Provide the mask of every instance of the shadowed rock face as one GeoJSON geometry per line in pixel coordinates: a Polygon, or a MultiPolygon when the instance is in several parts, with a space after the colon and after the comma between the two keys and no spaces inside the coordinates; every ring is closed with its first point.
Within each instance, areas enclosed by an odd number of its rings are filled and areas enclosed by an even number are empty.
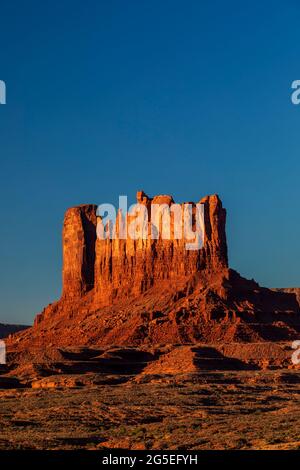
{"type": "MultiPolygon", "coordinates": [[[[299,325],[299,305],[295,293],[275,291],[261,287],[254,281],[247,280],[228,267],[227,248],[225,227],[226,213],[218,196],[212,195],[199,200],[204,206],[205,232],[203,249],[190,251],[185,249],[185,241],[172,238],[168,240],[147,238],[137,240],[116,238],[101,240],[96,237],[97,224],[103,223],[96,215],[97,205],[84,205],[69,209],[65,215],[63,231],[63,289],[61,299],[43,310],[36,318],[34,328],[11,340],[12,349],[21,351],[55,346],[116,344],[131,345],[166,343],[174,343],[228,341],[254,341],[291,339],[298,337],[299,325]]],[[[137,195],[137,201],[145,205],[150,213],[152,204],[157,203],[169,205],[173,202],[172,196],[162,195],[151,198],[141,191],[137,195]]],[[[148,223],[148,234],[151,227],[148,223]]]]}

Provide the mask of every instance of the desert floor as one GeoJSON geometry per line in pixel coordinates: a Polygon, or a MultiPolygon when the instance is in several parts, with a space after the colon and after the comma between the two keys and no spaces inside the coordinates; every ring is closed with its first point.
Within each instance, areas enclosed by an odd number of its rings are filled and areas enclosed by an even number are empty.
{"type": "Polygon", "coordinates": [[[88,370],[80,373],[57,373],[33,380],[25,386],[19,383],[15,389],[11,372],[0,376],[0,449],[99,449],[110,448],[133,449],[180,449],[185,450],[208,449],[300,449],[300,371],[288,368],[233,370],[199,370],[191,368],[185,372],[174,372],[146,373],[123,374],[88,370]]]}

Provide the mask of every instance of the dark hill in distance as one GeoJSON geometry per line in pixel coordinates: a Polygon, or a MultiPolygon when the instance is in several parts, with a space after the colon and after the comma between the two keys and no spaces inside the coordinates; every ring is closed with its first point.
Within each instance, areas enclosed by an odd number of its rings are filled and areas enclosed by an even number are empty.
{"type": "Polygon", "coordinates": [[[14,333],[25,330],[26,329],[30,327],[27,325],[22,325],[8,324],[4,324],[0,323],[0,340],[2,337],[2,339],[14,333]]]}

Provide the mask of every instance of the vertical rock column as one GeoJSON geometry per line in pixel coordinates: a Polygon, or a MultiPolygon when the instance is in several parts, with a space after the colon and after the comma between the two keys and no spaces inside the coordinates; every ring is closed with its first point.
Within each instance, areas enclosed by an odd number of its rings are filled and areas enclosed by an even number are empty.
{"type": "Polygon", "coordinates": [[[81,297],[94,287],[95,244],[96,240],[96,214],[97,206],[90,204],[88,205],[82,205],[68,209],[65,214],[63,230],[63,287],[62,298],[65,300],[74,300],[81,297]]]}
{"type": "Polygon", "coordinates": [[[205,210],[204,209],[205,235],[202,261],[201,265],[209,271],[217,272],[224,269],[228,268],[228,257],[226,235],[226,210],[222,207],[222,203],[217,194],[208,196],[201,199],[200,203],[204,204],[205,210]]]}

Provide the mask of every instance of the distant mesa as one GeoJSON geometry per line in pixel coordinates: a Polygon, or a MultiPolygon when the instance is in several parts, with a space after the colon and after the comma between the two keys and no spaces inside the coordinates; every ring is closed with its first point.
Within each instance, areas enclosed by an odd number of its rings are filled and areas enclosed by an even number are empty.
{"type": "Polygon", "coordinates": [[[0,323],[0,339],[4,339],[5,338],[11,334],[21,331],[25,330],[25,329],[29,328],[29,326],[23,325],[5,324],[0,323]]]}

